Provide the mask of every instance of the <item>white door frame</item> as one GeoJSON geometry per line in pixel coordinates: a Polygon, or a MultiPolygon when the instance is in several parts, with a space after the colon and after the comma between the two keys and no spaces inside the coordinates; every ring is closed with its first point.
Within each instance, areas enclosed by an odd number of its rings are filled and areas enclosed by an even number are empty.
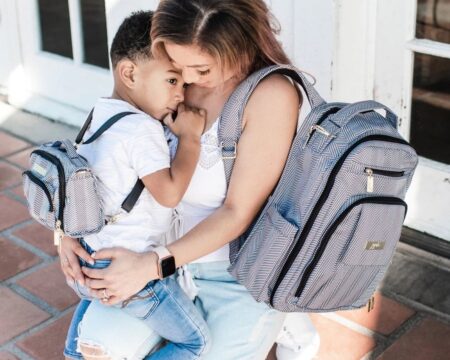
{"type": "MultiPolygon", "coordinates": [[[[437,56],[450,57],[450,45],[445,45],[426,40],[415,39],[415,32],[417,0],[394,1],[390,0],[336,0],[336,10],[335,53],[333,61],[333,79],[332,96],[335,101],[354,101],[366,99],[374,99],[388,105],[399,117],[399,131],[405,139],[409,140],[411,121],[411,106],[414,51],[437,56]]],[[[417,170],[406,198],[409,207],[405,225],[415,229],[450,241],[450,166],[439,162],[420,157],[417,170]]]]}

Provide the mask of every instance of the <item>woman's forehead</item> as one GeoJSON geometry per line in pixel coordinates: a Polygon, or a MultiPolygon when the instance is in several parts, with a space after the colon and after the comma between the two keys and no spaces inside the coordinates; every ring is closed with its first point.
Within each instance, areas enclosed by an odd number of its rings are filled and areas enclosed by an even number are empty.
{"type": "Polygon", "coordinates": [[[200,68],[209,67],[217,63],[213,56],[209,54],[196,45],[180,45],[172,43],[165,43],[165,49],[167,54],[169,58],[174,64],[179,66],[184,67],[200,68]]]}

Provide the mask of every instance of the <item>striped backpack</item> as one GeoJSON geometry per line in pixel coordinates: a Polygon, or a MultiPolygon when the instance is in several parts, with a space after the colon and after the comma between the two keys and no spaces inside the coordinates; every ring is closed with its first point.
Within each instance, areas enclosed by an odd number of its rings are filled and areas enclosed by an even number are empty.
{"type": "MultiPolygon", "coordinates": [[[[78,238],[99,232],[106,224],[113,223],[119,215],[108,216],[104,213],[101,199],[97,190],[97,180],[86,159],[76,152],[79,145],[92,143],[119,120],[126,116],[135,114],[131,112],[118,113],[109,119],[84,142],[83,138],[92,121],[92,110],[73,144],[69,139],[54,141],[42,145],[30,154],[30,169],[23,172],[23,187],[29,211],[32,217],[41,224],[54,231],[54,243],[58,246],[64,235],[78,238]]],[[[144,188],[143,182],[138,178],[133,188],[121,205],[122,213],[128,213],[132,210],[144,188]]]]}
{"type": "Polygon", "coordinates": [[[260,213],[246,232],[230,244],[230,273],[245,286],[256,300],[283,312],[323,312],[358,308],[366,305],[383,277],[392,259],[407,209],[404,199],[418,161],[417,152],[397,133],[397,116],[385,106],[374,101],[364,101],[352,104],[325,102],[301,72],[290,66],[275,65],[256,72],[238,86],[225,105],[220,119],[219,134],[226,175],[229,180],[236,153],[236,145],[240,136],[243,111],[252,92],[261,80],[273,73],[279,73],[290,77],[303,88],[311,105],[311,111],[298,129],[280,180],[260,213]]]}

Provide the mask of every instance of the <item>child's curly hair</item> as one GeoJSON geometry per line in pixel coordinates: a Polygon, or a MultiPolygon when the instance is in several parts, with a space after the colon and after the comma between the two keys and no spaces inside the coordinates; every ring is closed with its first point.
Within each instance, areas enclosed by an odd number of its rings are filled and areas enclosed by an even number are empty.
{"type": "Polygon", "coordinates": [[[150,33],[153,11],[139,11],[134,12],[123,21],[113,39],[110,51],[110,56],[113,68],[115,68],[118,62],[123,59],[137,60],[140,59],[148,59],[152,58],[150,33]]]}

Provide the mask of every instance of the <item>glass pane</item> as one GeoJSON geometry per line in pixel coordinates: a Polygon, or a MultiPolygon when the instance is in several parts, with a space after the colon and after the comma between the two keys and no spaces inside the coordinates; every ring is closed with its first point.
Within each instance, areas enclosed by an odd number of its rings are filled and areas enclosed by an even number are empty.
{"type": "Polygon", "coordinates": [[[416,26],[416,38],[427,39],[450,44],[450,0],[418,0],[416,26]]]}
{"type": "Polygon", "coordinates": [[[105,68],[109,68],[108,50],[107,37],[105,5],[104,0],[80,0],[83,35],[84,53],[84,62],[90,64],[105,68]]]}
{"type": "Polygon", "coordinates": [[[410,140],[412,145],[421,156],[448,164],[450,164],[450,59],[443,58],[422,54],[415,54],[414,69],[413,94],[411,121],[411,135],[410,140]]]}
{"type": "Polygon", "coordinates": [[[68,1],[58,0],[39,0],[38,3],[40,24],[41,36],[41,42],[42,50],[66,57],[73,58],[72,47],[68,1]]]}

